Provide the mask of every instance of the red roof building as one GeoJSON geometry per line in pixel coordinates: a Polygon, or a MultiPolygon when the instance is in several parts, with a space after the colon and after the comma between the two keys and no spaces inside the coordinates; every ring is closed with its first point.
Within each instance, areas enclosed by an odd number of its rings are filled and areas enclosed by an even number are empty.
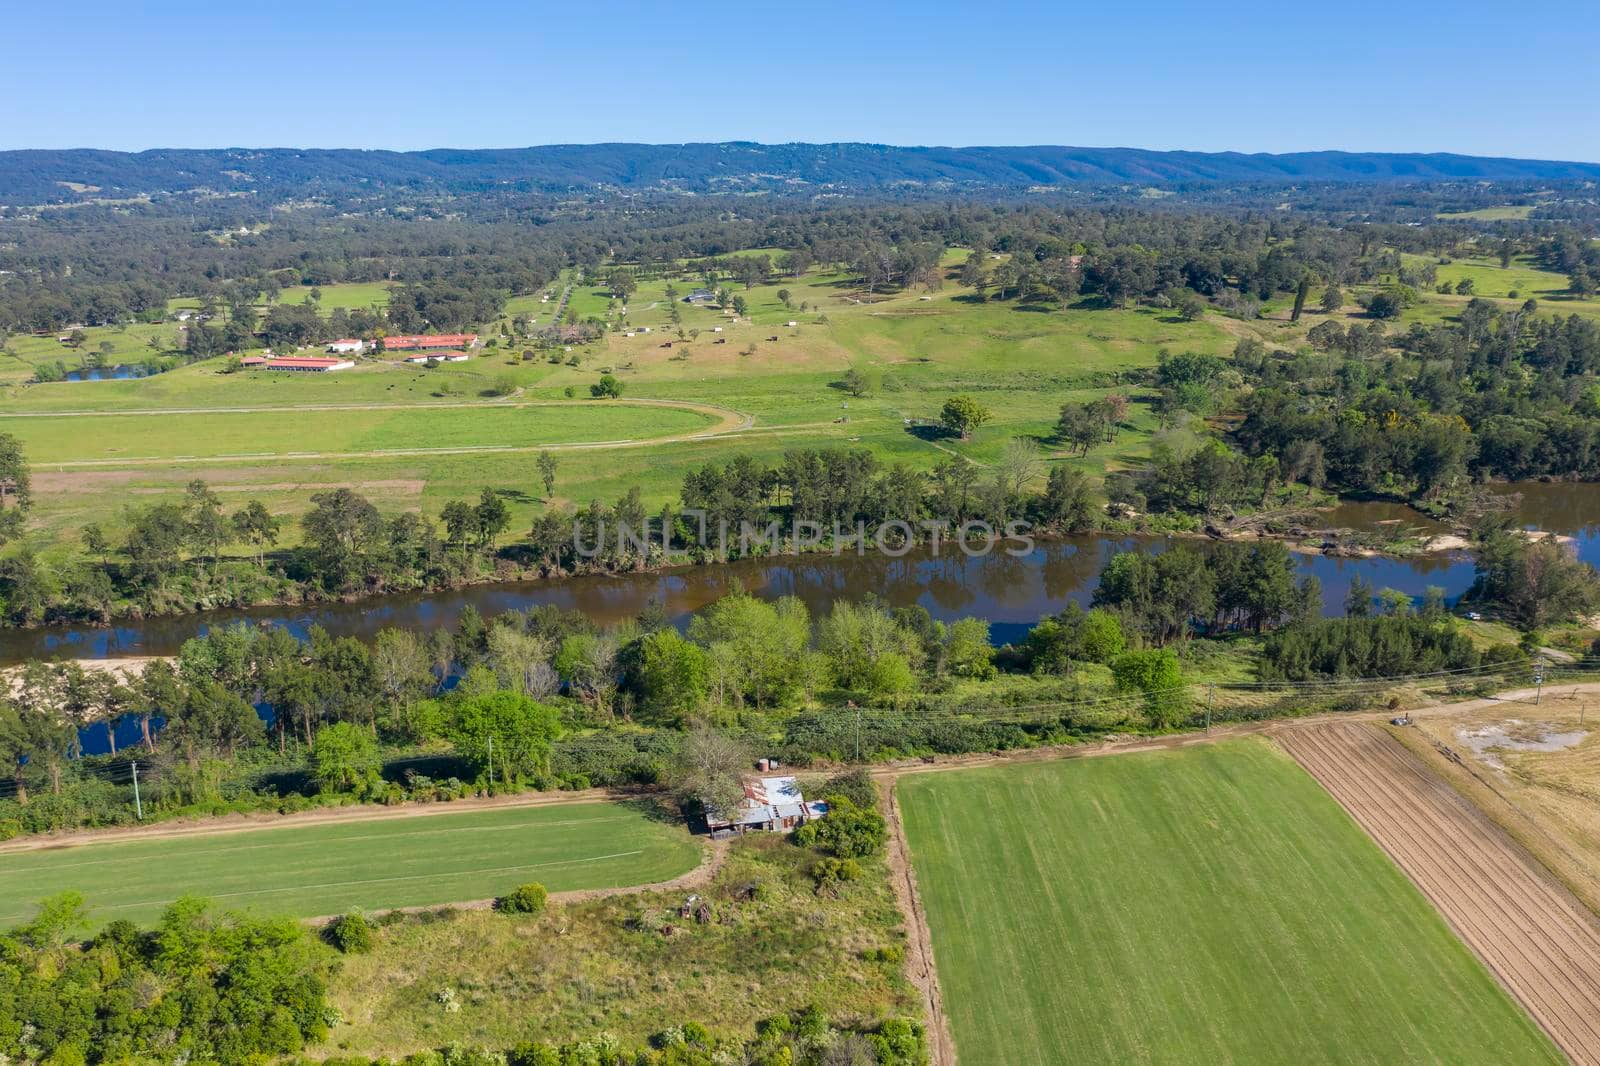
{"type": "Polygon", "coordinates": [[[394,351],[426,349],[457,349],[471,346],[477,342],[478,334],[449,334],[445,335],[399,335],[382,338],[385,350],[394,351]]]}
{"type": "Polygon", "coordinates": [[[350,368],[355,365],[352,360],[320,357],[283,357],[270,360],[265,364],[267,369],[304,372],[326,372],[350,368]]]}

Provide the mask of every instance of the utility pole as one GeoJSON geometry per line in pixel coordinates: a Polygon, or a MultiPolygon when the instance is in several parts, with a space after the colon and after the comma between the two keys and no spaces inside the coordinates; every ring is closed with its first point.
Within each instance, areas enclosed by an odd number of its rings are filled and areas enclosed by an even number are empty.
{"type": "Polygon", "coordinates": [[[487,740],[488,774],[488,779],[491,792],[493,785],[493,739],[491,735],[487,740]]]}
{"type": "Polygon", "coordinates": [[[1545,676],[1545,659],[1541,656],[1535,660],[1534,667],[1534,679],[1536,686],[1536,706],[1542,701],[1542,688],[1545,676]]]}
{"type": "Polygon", "coordinates": [[[858,704],[855,708],[855,760],[858,764],[861,760],[861,723],[862,709],[858,704]]]}
{"type": "Polygon", "coordinates": [[[136,760],[130,763],[132,774],[133,791],[136,808],[136,819],[142,821],[142,805],[140,797],[137,769],[137,763],[136,760]]]}
{"type": "Polygon", "coordinates": [[[1214,682],[1208,684],[1208,693],[1205,716],[1205,731],[1209,733],[1211,727],[1212,707],[1214,696],[1214,682]]]}

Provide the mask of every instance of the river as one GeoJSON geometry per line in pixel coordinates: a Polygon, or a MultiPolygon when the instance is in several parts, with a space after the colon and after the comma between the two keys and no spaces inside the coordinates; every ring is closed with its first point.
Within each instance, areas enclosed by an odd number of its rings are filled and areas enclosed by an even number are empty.
{"type": "MultiPolygon", "coordinates": [[[[975,558],[945,544],[937,555],[921,548],[897,559],[878,554],[817,555],[744,560],[719,566],[677,567],[657,572],[483,585],[433,592],[392,595],[358,602],[218,611],[120,624],[112,628],[58,627],[0,631],[0,666],[33,658],[107,658],[174,654],[186,639],[229,624],[282,625],[301,637],[316,624],[333,634],[368,638],[385,626],[431,629],[451,624],[469,604],[485,616],[545,604],[580,611],[605,624],[635,616],[654,599],[678,623],[739,585],[765,599],[794,594],[817,613],[836,600],[875,596],[891,606],[922,605],[940,620],[976,615],[990,621],[996,644],[1015,640],[1040,618],[1089,599],[1104,561],[1119,549],[1161,550],[1171,542],[1158,538],[1081,537],[1039,543],[1030,553],[1016,558],[1000,552],[975,558]]],[[[1299,570],[1321,581],[1326,615],[1341,614],[1349,584],[1358,574],[1376,589],[1393,588],[1419,598],[1429,586],[1440,586],[1452,602],[1471,586],[1474,566],[1463,552],[1405,559],[1386,557],[1343,558],[1312,554],[1296,555],[1299,570]]],[[[1499,487],[1495,491],[1523,493],[1515,516],[1521,524],[1574,537],[1581,557],[1600,566],[1600,484],[1533,484],[1499,487]]],[[[1344,502],[1330,517],[1329,525],[1368,529],[1399,520],[1432,532],[1445,528],[1403,505],[1384,502],[1344,502]]]]}

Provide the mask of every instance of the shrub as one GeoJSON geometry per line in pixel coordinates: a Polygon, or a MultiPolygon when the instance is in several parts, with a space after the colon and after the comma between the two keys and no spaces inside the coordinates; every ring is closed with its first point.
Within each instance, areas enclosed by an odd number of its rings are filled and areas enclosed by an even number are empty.
{"type": "Polygon", "coordinates": [[[883,846],[887,838],[887,828],[884,818],[876,810],[860,808],[844,795],[827,797],[828,813],[821,818],[805,824],[794,832],[795,843],[844,859],[859,858],[873,854],[883,846]]]}
{"type": "Polygon", "coordinates": [[[821,794],[825,796],[841,796],[847,799],[858,808],[871,809],[875,807],[877,802],[877,790],[869,771],[863,768],[857,768],[831,777],[822,785],[821,794]]]}
{"type": "Polygon", "coordinates": [[[1112,661],[1111,666],[1117,689],[1121,691],[1136,691],[1143,694],[1146,712],[1155,728],[1165,728],[1177,725],[1181,720],[1187,704],[1181,671],[1176,655],[1168,647],[1127,652],[1112,661]]]}
{"type": "Polygon", "coordinates": [[[886,1019],[870,1038],[879,1064],[886,1066],[903,1063],[910,1064],[925,1062],[928,1054],[924,1028],[919,1022],[903,1019],[886,1019]]]}
{"type": "Polygon", "coordinates": [[[23,830],[22,824],[18,819],[12,818],[0,819],[0,841],[10,840],[22,834],[23,830]]]}
{"type": "Polygon", "coordinates": [[[545,909],[548,894],[546,888],[540,883],[532,882],[520,886],[507,895],[502,897],[496,901],[496,908],[504,913],[522,915],[537,915],[545,909]]]}
{"type": "Polygon", "coordinates": [[[811,873],[819,893],[827,890],[840,883],[858,881],[862,875],[862,869],[855,859],[822,858],[813,867],[811,873]]]}
{"type": "Polygon", "coordinates": [[[364,915],[357,913],[350,913],[332,920],[325,929],[325,938],[343,954],[365,954],[370,952],[374,945],[373,926],[364,915]]]}

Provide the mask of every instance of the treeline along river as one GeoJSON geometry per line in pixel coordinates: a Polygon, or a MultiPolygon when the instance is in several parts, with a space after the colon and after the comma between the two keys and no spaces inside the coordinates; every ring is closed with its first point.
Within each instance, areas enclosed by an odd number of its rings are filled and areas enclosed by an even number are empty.
{"type": "MultiPolygon", "coordinates": [[[[174,654],[186,639],[229,624],[279,625],[302,637],[317,624],[333,635],[367,638],[386,626],[431,629],[452,623],[469,604],[485,616],[545,604],[579,611],[604,624],[635,616],[654,600],[678,623],[739,586],[761,597],[796,596],[818,613],[837,600],[875,596],[892,606],[919,604],[942,621],[971,615],[990,621],[996,644],[1017,640],[1040,618],[1089,600],[1104,562],[1118,550],[1163,550],[1172,540],[1089,536],[1039,542],[1029,554],[1014,557],[1002,551],[971,557],[945,543],[936,555],[923,547],[897,558],[876,553],[747,559],[719,565],[676,567],[647,573],[583,576],[396,595],[345,603],[219,611],[120,624],[110,628],[52,627],[0,632],[0,666],[34,658],[107,658],[174,654]]],[[[1439,586],[1453,602],[1474,580],[1473,561],[1463,552],[1406,558],[1297,555],[1299,570],[1320,579],[1326,615],[1341,614],[1350,582],[1359,576],[1375,589],[1393,588],[1419,598],[1428,586],[1439,586]]],[[[1520,524],[1574,537],[1581,558],[1600,565],[1600,485],[1559,483],[1507,486],[1523,494],[1515,516],[1520,524]]],[[[1401,521],[1433,532],[1444,528],[1401,504],[1345,502],[1331,515],[1330,524],[1371,529],[1384,522],[1401,521]]]]}

